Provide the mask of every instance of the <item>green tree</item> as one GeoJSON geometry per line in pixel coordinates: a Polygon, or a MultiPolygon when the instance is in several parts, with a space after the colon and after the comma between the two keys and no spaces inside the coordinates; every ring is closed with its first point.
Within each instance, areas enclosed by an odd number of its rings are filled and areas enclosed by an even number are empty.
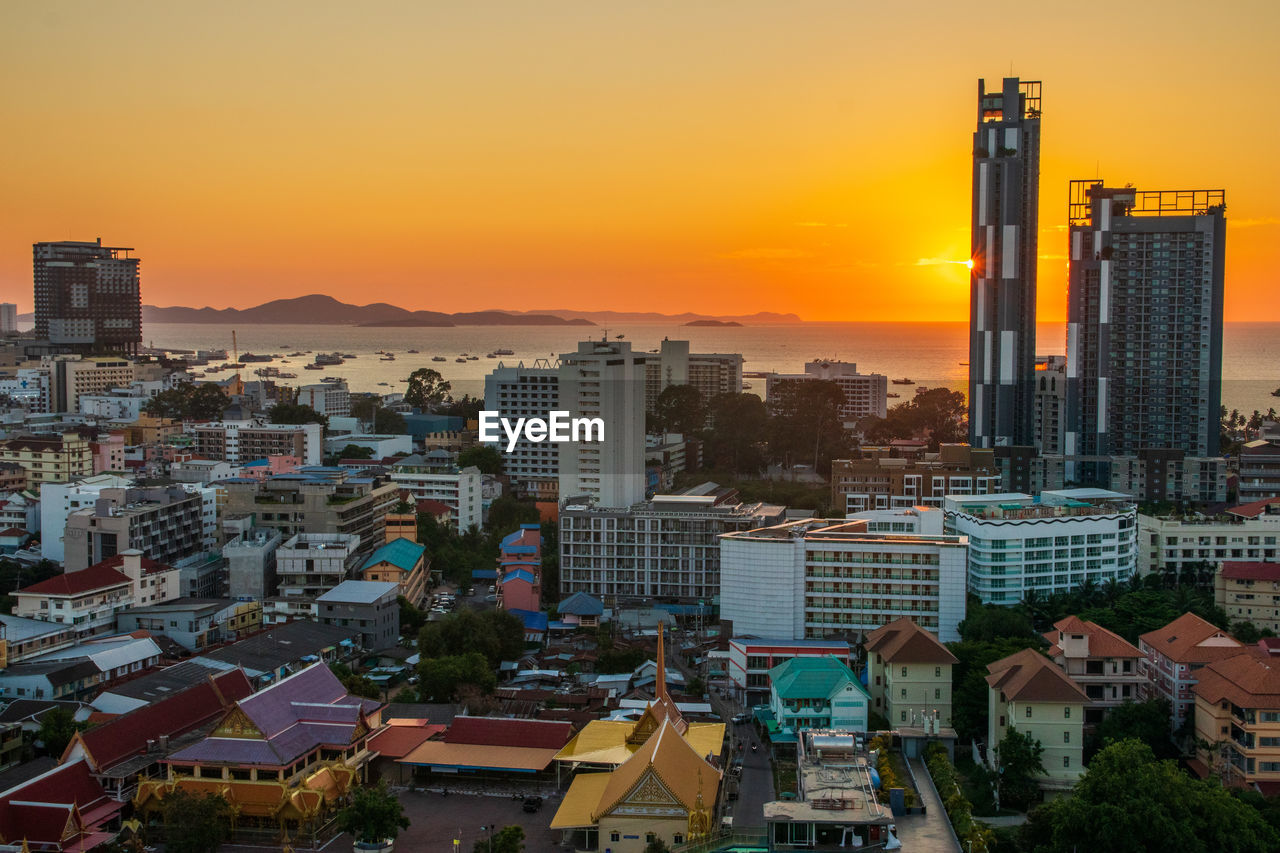
{"type": "Polygon", "coordinates": [[[988,730],[988,685],[986,681],[987,665],[1038,643],[1033,638],[1003,638],[996,641],[964,641],[948,643],[948,647],[957,658],[957,663],[952,666],[953,693],[952,698],[952,724],[962,741],[986,737],[988,730]]]}
{"type": "Polygon", "coordinates": [[[354,672],[346,665],[342,663],[332,663],[329,668],[337,676],[349,694],[363,698],[376,699],[380,698],[381,691],[377,684],[368,677],[354,672]]]}
{"type": "Polygon", "coordinates": [[[858,424],[867,441],[880,443],[896,439],[915,439],[927,437],[931,450],[936,450],[941,443],[964,441],[967,434],[967,402],[963,393],[941,388],[934,388],[890,408],[885,419],[869,418],[858,424]]]}
{"type": "Polygon", "coordinates": [[[353,836],[357,842],[373,843],[395,839],[401,830],[409,827],[410,823],[398,798],[388,790],[384,780],[373,786],[366,785],[355,788],[350,802],[337,813],[338,827],[353,836]]]}
{"type": "Polygon", "coordinates": [[[404,400],[406,404],[422,411],[431,411],[436,407],[450,401],[451,384],[443,379],[439,372],[431,368],[419,368],[411,373],[408,379],[408,385],[404,394],[404,400]]]}
{"type": "Polygon", "coordinates": [[[833,458],[847,457],[852,452],[852,442],[840,413],[845,401],[845,394],[836,382],[825,380],[784,380],[776,383],[771,393],[772,417],[769,428],[769,442],[770,456],[774,461],[785,465],[810,464],[814,470],[825,475],[830,472],[830,463],[833,458]]]}
{"type": "Polygon", "coordinates": [[[426,622],[426,612],[414,605],[404,596],[400,594],[397,598],[400,610],[400,617],[401,635],[405,637],[416,637],[426,622]]]}
{"type": "Polygon", "coordinates": [[[763,444],[769,421],[768,413],[762,400],[753,394],[726,393],[713,398],[710,406],[711,426],[706,435],[705,457],[710,467],[727,470],[737,475],[757,475],[764,466],[763,444]]]}
{"type": "Polygon", "coordinates": [[[1073,851],[1104,850],[1113,853],[1146,853],[1150,851],[1179,851],[1183,853],[1260,853],[1280,849],[1280,836],[1251,806],[1234,797],[1213,780],[1197,780],[1180,770],[1173,761],[1157,759],[1149,746],[1133,739],[1110,743],[1095,756],[1069,796],[1058,798],[1033,810],[1019,837],[1023,848],[1030,853],[1069,853],[1073,851]]]}
{"type": "MultiPolygon", "coordinates": [[[[473,853],[521,853],[524,849],[525,834],[523,829],[516,825],[511,825],[478,840],[473,844],[473,853]]],[[[491,833],[493,827],[486,827],[491,833]]]]}
{"type": "Polygon", "coordinates": [[[228,837],[230,831],[231,809],[226,799],[216,794],[194,794],[177,787],[164,798],[162,813],[164,830],[165,848],[170,853],[216,853],[228,837]]]}
{"type": "Polygon", "coordinates": [[[998,787],[1002,805],[1024,811],[1037,799],[1039,794],[1038,777],[1047,775],[1043,764],[1044,747],[1039,741],[1010,727],[998,746],[999,768],[998,787]]]}
{"type": "Polygon", "coordinates": [[[154,416],[174,419],[211,420],[220,418],[230,403],[230,399],[220,387],[213,383],[203,383],[197,384],[185,381],[169,389],[160,392],[149,400],[143,407],[143,411],[154,416]]]}
{"type": "Polygon", "coordinates": [[[327,427],[328,417],[305,405],[294,403],[277,403],[268,410],[268,422],[279,424],[295,424],[318,423],[327,427]]]}
{"type": "Polygon", "coordinates": [[[656,400],[654,417],[657,427],[665,432],[679,433],[687,437],[700,433],[705,425],[707,417],[707,408],[698,389],[691,385],[682,384],[668,386],[661,391],[656,400]]]}
{"type": "Polygon", "coordinates": [[[957,627],[963,641],[993,642],[1007,638],[1022,639],[1032,639],[1037,638],[1031,619],[1026,612],[1018,608],[996,605],[985,605],[975,596],[969,596],[965,617],[957,627]]]}
{"type": "Polygon", "coordinates": [[[644,853],[669,853],[670,849],[664,840],[660,837],[655,836],[654,840],[648,843],[645,848],[644,853]]]}
{"type": "Polygon", "coordinates": [[[365,446],[353,444],[347,444],[336,455],[338,459],[363,460],[369,460],[373,458],[375,452],[372,448],[365,446]]]}
{"type": "Polygon", "coordinates": [[[1171,703],[1166,699],[1154,699],[1141,702],[1126,701],[1118,707],[1112,708],[1096,727],[1092,738],[1086,741],[1086,756],[1090,756],[1108,743],[1132,739],[1141,741],[1149,745],[1158,758],[1177,758],[1177,752],[1171,739],[1171,703]]]}
{"type": "Polygon", "coordinates": [[[43,716],[37,736],[49,756],[60,758],[77,731],[82,730],[82,726],[76,723],[71,712],[61,707],[55,707],[43,716]]]}
{"type": "Polygon", "coordinates": [[[524,633],[523,624],[518,617],[501,610],[477,611],[466,607],[437,621],[426,623],[419,635],[419,652],[426,657],[456,656],[474,652],[480,654],[490,668],[496,668],[501,661],[517,659],[524,652],[524,633]]]}
{"type": "Polygon", "coordinates": [[[455,701],[464,687],[471,686],[483,695],[491,695],[496,687],[496,673],[480,652],[472,651],[459,655],[449,655],[421,660],[418,669],[419,681],[418,690],[421,700],[428,702],[445,703],[455,701]]]}
{"type": "Polygon", "coordinates": [[[501,473],[503,468],[503,458],[501,453],[494,445],[475,445],[460,452],[457,461],[459,468],[474,466],[484,474],[496,475],[501,473]]]}

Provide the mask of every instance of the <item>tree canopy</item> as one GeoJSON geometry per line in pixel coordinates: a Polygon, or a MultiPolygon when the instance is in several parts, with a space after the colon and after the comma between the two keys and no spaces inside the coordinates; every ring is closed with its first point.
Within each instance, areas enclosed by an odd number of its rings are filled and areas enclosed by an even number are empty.
{"type": "Polygon", "coordinates": [[[55,758],[60,758],[77,731],[81,730],[82,726],[76,723],[71,712],[61,707],[55,707],[42,717],[37,736],[38,740],[43,744],[47,754],[55,758]]]}
{"type": "Polygon", "coordinates": [[[436,370],[424,367],[413,371],[408,378],[408,385],[404,393],[404,401],[409,405],[423,411],[430,411],[450,401],[451,384],[436,370]]]}
{"type": "Polygon", "coordinates": [[[714,397],[710,404],[710,426],[706,434],[704,455],[707,466],[729,471],[734,474],[754,476],[765,466],[763,449],[769,417],[765,404],[757,395],[739,393],[726,393],[714,397]]]}
{"type": "Polygon", "coordinates": [[[1107,745],[1093,759],[1068,798],[1063,796],[1033,810],[1020,835],[1021,846],[1029,853],[1071,853],[1078,850],[1105,850],[1111,853],[1147,853],[1151,851],[1178,851],[1182,853],[1262,853],[1280,848],[1280,835],[1249,805],[1232,796],[1215,781],[1194,779],[1171,761],[1157,759],[1150,747],[1136,740],[1128,739],[1107,745]]]}
{"type": "Polygon", "coordinates": [[[458,456],[457,463],[459,468],[474,466],[483,474],[497,475],[503,471],[503,458],[501,452],[493,445],[475,445],[461,451],[458,456]]]}
{"type": "Polygon", "coordinates": [[[170,389],[159,392],[144,405],[143,412],[159,417],[182,420],[215,420],[222,417],[224,411],[230,404],[230,400],[226,393],[216,384],[207,382],[196,384],[185,380],[170,389]]]}
{"type": "Polygon", "coordinates": [[[1023,811],[1039,797],[1038,778],[1046,773],[1043,763],[1044,746],[1029,735],[1018,731],[1015,727],[1010,727],[997,747],[1000,771],[998,778],[998,787],[1002,805],[1023,811]]]}
{"type": "Polygon", "coordinates": [[[268,419],[271,423],[282,424],[295,424],[318,423],[327,427],[328,417],[305,405],[294,403],[277,403],[268,410],[268,419]]]}
{"type": "Polygon", "coordinates": [[[423,659],[418,666],[419,683],[418,688],[419,699],[428,702],[445,703],[455,701],[466,687],[471,687],[483,695],[491,694],[496,686],[496,675],[493,667],[489,664],[484,655],[477,651],[470,651],[463,654],[447,655],[423,659]]]}
{"type": "Polygon", "coordinates": [[[218,794],[194,794],[182,788],[176,788],[164,797],[162,815],[164,830],[165,849],[173,853],[214,853],[220,849],[230,832],[231,809],[227,800],[218,794]]]}
{"type": "Polygon", "coordinates": [[[519,618],[503,610],[476,611],[470,608],[463,608],[437,621],[427,623],[420,632],[418,649],[424,658],[464,655],[471,652],[479,653],[490,668],[496,668],[500,661],[518,659],[524,651],[524,627],[519,618]]]}
{"type": "Polygon", "coordinates": [[[707,417],[707,410],[700,391],[691,384],[668,385],[659,394],[655,405],[654,424],[661,432],[680,433],[687,437],[700,433],[704,427],[707,417]]]}
{"type": "MultiPolygon", "coordinates": [[[[493,833],[491,837],[484,837],[476,841],[473,847],[473,853],[521,853],[524,849],[525,834],[523,828],[517,825],[511,825],[493,833]]],[[[488,827],[491,832],[494,827],[488,827]]]]}
{"type": "Polygon", "coordinates": [[[876,444],[896,439],[928,439],[930,448],[936,450],[941,443],[961,442],[967,440],[967,402],[964,393],[943,388],[932,388],[890,408],[885,419],[868,419],[861,424],[865,439],[876,444]]]}
{"type": "Polygon", "coordinates": [[[337,813],[338,826],[344,832],[350,833],[358,842],[378,842],[396,838],[401,830],[409,827],[410,823],[397,797],[388,790],[384,780],[374,785],[363,785],[355,788],[350,802],[337,813]]]}
{"type": "Polygon", "coordinates": [[[829,474],[832,458],[848,457],[853,449],[852,437],[846,429],[840,412],[845,402],[845,394],[836,382],[827,380],[783,380],[775,383],[770,402],[772,416],[769,426],[769,446],[771,460],[784,465],[809,464],[816,472],[829,474]]]}

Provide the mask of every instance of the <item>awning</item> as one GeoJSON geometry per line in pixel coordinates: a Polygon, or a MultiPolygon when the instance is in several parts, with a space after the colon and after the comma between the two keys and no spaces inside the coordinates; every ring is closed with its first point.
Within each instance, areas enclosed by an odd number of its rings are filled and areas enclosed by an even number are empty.
{"type": "Polygon", "coordinates": [[[769,736],[770,742],[774,744],[793,744],[798,742],[798,738],[796,734],[789,730],[781,730],[777,731],[770,731],[769,736]]]}
{"type": "Polygon", "coordinates": [[[350,647],[354,646],[353,640],[348,639],[340,639],[340,645],[350,647]]]}
{"type": "Polygon", "coordinates": [[[600,802],[612,773],[579,773],[574,778],[550,825],[551,829],[575,829],[597,826],[592,816],[600,806],[600,802]]]}

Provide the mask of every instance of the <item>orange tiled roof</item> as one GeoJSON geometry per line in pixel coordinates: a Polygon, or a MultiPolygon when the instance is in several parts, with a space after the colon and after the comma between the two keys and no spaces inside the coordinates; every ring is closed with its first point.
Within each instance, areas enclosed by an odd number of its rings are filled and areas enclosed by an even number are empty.
{"type": "Polygon", "coordinates": [[[956,663],[957,659],[936,637],[907,617],[902,617],[872,631],[868,636],[866,644],[867,651],[876,651],[888,663],[956,663]]]}
{"type": "Polygon", "coordinates": [[[1225,699],[1242,708],[1280,708],[1280,660],[1260,647],[1250,647],[1233,656],[1210,663],[1198,671],[1198,680],[1193,689],[1196,695],[1213,704],[1225,699]]]}
{"type": "Polygon", "coordinates": [[[1182,663],[1206,663],[1235,655],[1244,646],[1239,641],[1194,613],[1187,612],[1162,628],[1140,635],[1140,641],[1170,660],[1182,663]]]}
{"type": "Polygon", "coordinates": [[[1060,634],[1083,634],[1088,637],[1089,657],[1118,658],[1134,658],[1141,657],[1142,653],[1138,648],[1111,631],[1093,622],[1072,615],[1055,622],[1052,630],[1043,635],[1053,645],[1049,653],[1055,657],[1061,653],[1060,634]]]}

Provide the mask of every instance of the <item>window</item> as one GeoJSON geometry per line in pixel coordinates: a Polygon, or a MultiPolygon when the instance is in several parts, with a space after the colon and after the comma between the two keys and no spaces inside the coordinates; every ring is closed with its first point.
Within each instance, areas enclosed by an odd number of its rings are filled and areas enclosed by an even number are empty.
{"type": "Polygon", "coordinates": [[[1070,731],[1063,731],[1063,740],[1064,744],[1070,744],[1070,731]]]}
{"type": "Polygon", "coordinates": [[[935,688],[934,695],[935,700],[941,700],[941,688],[935,688]]]}
{"type": "Polygon", "coordinates": [[[901,697],[902,699],[906,699],[907,694],[907,690],[905,688],[901,688],[901,697]]]}
{"type": "Polygon", "coordinates": [[[901,676],[906,678],[907,674],[907,668],[908,667],[904,666],[901,669],[901,676]]]}
{"type": "Polygon", "coordinates": [[[941,667],[939,667],[941,666],[935,667],[935,677],[941,677],[941,667]]]}
{"type": "Polygon", "coordinates": [[[673,836],[673,844],[678,845],[684,843],[684,838],[683,834],[679,833],[675,833],[673,836]]]}
{"type": "Polygon", "coordinates": [[[620,834],[617,830],[610,833],[610,841],[615,843],[620,841],[620,834]]]}
{"type": "Polygon", "coordinates": [[[656,834],[653,832],[646,832],[645,839],[647,844],[652,844],[656,839],[656,834]]]}
{"type": "Polygon", "coordinates": [[[1070,756],[1063,756],[1063,768],[1070,768],[1070,756]]]}
{"type": "Polygon", "coordinates": [[[1025,718],[1032,718],[1032,708],[1029,704],[1025,709],[1025,718]]]}
{"type": "Polygon", "coordinates": [[[1070,719],[1070,712],[1071,710],[1069,706],[1064,708],[1064,719],[1070,719]]]}
{"type": "Polygon", "coordinates": [[[906,722],[907,718],[905,709],[900,712],[900,718],[901,722],[906,722]]]}

